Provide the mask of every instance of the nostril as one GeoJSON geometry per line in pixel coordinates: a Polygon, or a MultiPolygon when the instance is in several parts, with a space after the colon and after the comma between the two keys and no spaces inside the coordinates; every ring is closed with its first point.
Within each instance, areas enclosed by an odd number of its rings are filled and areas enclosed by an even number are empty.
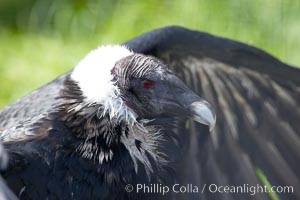
{"type": "Polygon", "coordinates": [[[174,86],[170,89],[173,89],[171,90],[177,94],[181,94],[185,92],[186,91],[182,88],[177,86],[174,86]]]}

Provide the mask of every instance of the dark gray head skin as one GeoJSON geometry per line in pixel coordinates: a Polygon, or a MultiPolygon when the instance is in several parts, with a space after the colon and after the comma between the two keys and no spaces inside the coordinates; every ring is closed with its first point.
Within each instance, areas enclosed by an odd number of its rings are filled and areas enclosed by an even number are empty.
{"type": "Polygon", "coordinates": [[[196,121],[208,125],[212,129],[215,124],[215,115],[213,110],[209,103],[208,103],[193,92],[160,61],[153,57],[135,54],[124,58],[117,62],[112,72],[114,75],[116,83],[121,90],[121,94],[125,104],[133,110],[137,114],[138,118],[147,119],[152,119],[158,117],[166,117],[183,116],[191,118],[196,121]]]}

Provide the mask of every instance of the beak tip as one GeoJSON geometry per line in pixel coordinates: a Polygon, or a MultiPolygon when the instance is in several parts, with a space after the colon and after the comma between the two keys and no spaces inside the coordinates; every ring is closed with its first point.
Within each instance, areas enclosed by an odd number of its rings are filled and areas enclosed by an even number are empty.
{"type": "Polygon", "coordinates": [[[211,124],[209,124],[209,130],[211,133],[214,128],[216,124],[216,117],[214,114],[214,118],[211,124]]]}
{"type": "Polygon", "coordinates": [[[193,103],[192,103],[190,107],[193,114],[192,117],[194,120],[198,122],[209,126],[209,130],[210,132],[214,129],[216,122],[216,115],[213,109],[209,103],[205,101],[197,101],[193,103]]]}

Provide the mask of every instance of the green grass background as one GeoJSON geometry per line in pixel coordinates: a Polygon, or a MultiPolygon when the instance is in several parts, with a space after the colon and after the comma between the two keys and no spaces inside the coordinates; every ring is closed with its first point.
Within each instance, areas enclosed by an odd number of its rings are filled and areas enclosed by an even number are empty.
{"type": "Polygon", "coordinates": [[[72,68],[80,59],[92,49],[101,44],[116,43],[121,43],[145,32],[167,25],[179,25],[244,42],[262,49],[291,65],[299,66],[300,60],[299,54],[300,46],[300,1],[296,0],[150,0],[144,1],[112,0],[0,0],[0,109],[32,91],[72,68]]]}

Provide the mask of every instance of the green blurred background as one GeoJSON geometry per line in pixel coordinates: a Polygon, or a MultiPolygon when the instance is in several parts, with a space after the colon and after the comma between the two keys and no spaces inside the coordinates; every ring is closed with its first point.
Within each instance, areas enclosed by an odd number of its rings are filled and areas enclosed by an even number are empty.
{"type": "Polygon", "coordinates": [[[101,44],[116,43],[121,43],[138,35],[156,28],[168,25],[181,25],[193,29],[200,30],[221,36],[238,40],[265,50],[288,64],[299,66],[300,60],[299,54],[300,44],[300,0],[154,0],[140,1],[116,0],[0,0],[0,85],[0,109],[53,79],[59,75],[69,70],[86,54],[92,49],[101,44]]]}

